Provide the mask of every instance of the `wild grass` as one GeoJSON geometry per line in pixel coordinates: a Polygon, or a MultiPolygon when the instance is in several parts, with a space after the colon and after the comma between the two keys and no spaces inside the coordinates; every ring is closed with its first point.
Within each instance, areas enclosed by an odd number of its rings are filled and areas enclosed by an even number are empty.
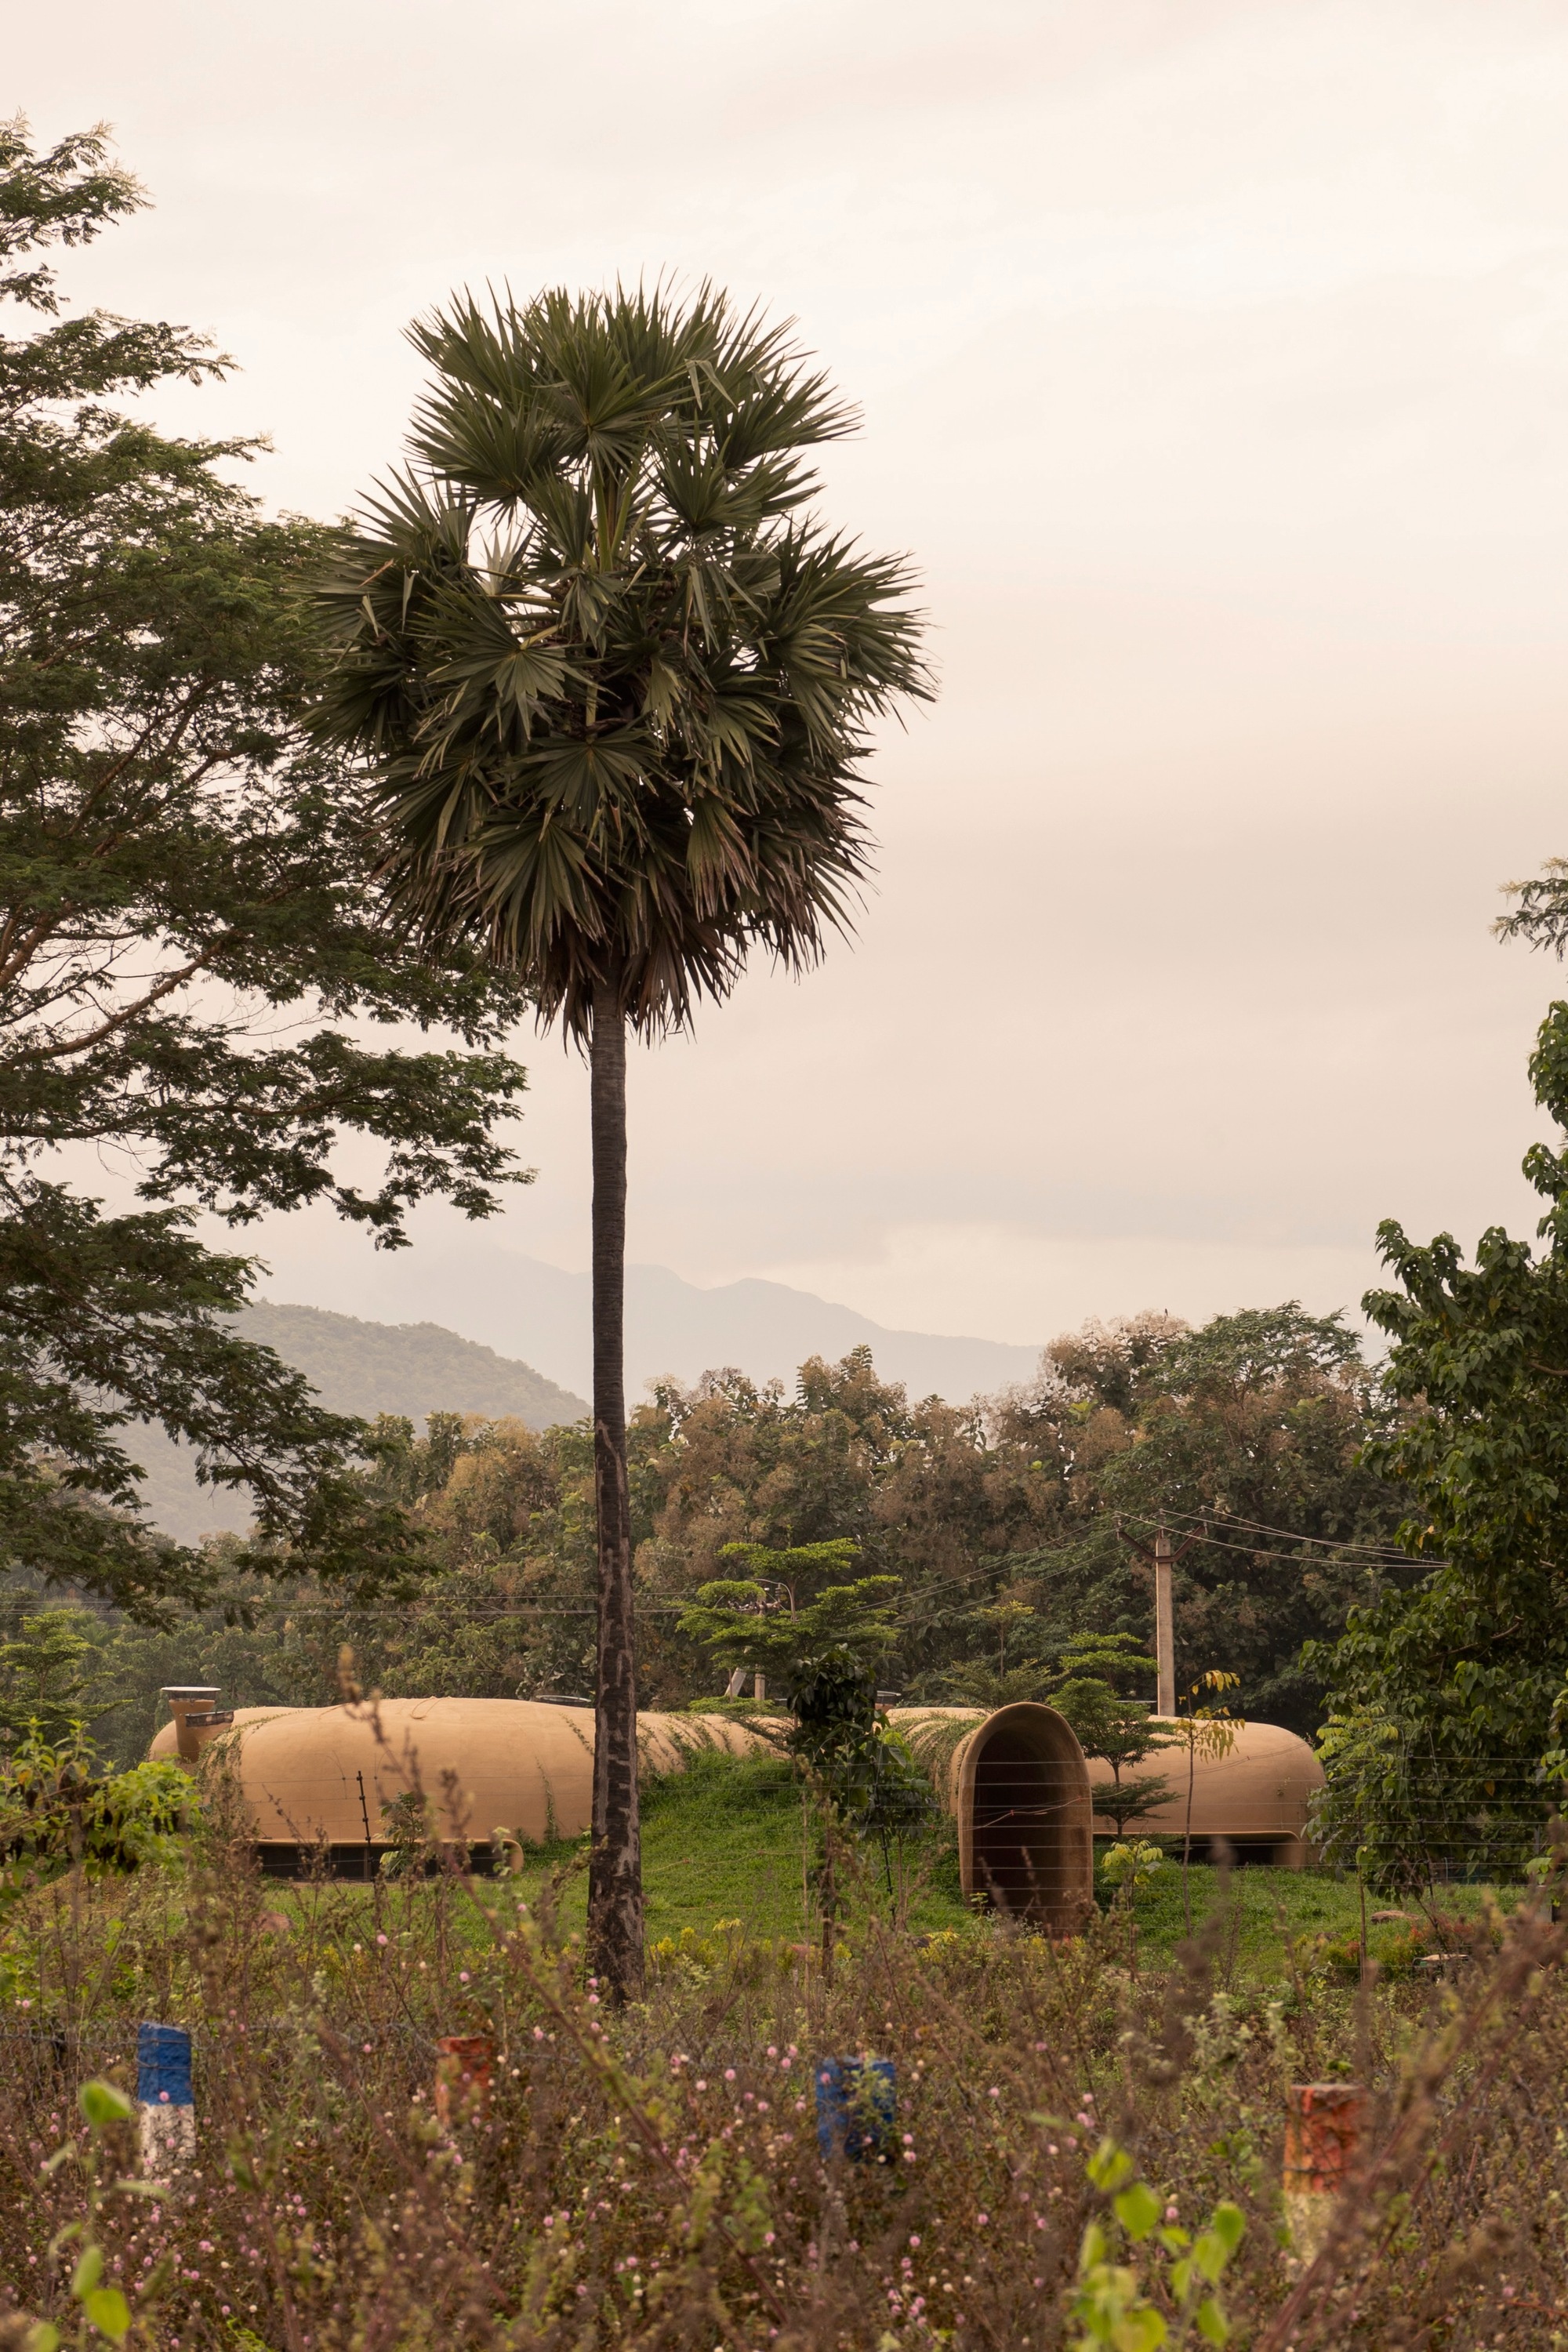
{"type": "MultiPolygon", "coordinates": [[[[1148,1896],[1133,1976],[1122,1913],[1063,1944],[973,1917],[933,1931],[899,1926],[868,1866],[829,1977],[789,1931],[799,1864],[763,1783],[738,1776],[649,1804],[656,1887],[687,1869],[689,1937],[654,1961],[647,2000],[615,2015],[586,1979],[570,1921],[574,1883],[534,1860],[521,1875],[279,1888],[262,1881],[221,1788],[183,1864],[112,1878],[68,1872],[15,1907],[3,1942],[5,2100],[0,2104],[0,2307],[73,2331],[84,2324],[70,2288],[91,2137],[77,2095],[96,2076],[133,2091],[135,2024],[149,2016],[195,2032],[199,2142],[194,2166],[159,2196],[109,2195],[95,2224],[108,2278],[127,2293],[135,2340],[174,2352],[432,2352],[446,2347],[781,2347],[784,2352],[901,2352],[905,2347],[1047,2347],[1094,2341],[1078,2269],[1086,2222],[1105,2227],[1109,2259],[1179,2338],[1171,2262],[1152,2236],[1131,2244],[1085,2168],[1107,2135],[1123,2146],[1173,2229],[1234,2203],[1245,2231],[1220,2290],[1234,2341],[1262,2352],[1568,2344],[1559,2089],[1568,2066],[1563,1936],[1540,1907],[1472,1908],[1474,1952],[1442,1980],[1343,1982],[1310,1920],[1287,1936],[1276,1978],[1245,1964],[1262,1872],[1205,1882],[1202,1932],[1173,1951],[1148,1896]],[[1287,2085],[1341,2074],[1373,2091],[1373,2155],[1328,2258],[1304,2275],[1283,2235],[1279,2169],[1287,2085]],[[896,2071],[897,2120],[872,2159],[853,2163],[817,2146],[813,2064],[830,2054],[887,2058],[896,2071]],[[438,2036],[487,2035],[495,2049],[491,2087],[436,2110],[438,2036]],[[695,1834],[705,1819],[757,1864],[764,1885],[743,1927],[712,1933],[736,1886],[695,1834]]],[[[112,2164],[136,2173],[130,2126],[102,2131],[112,2164]]],[[[1303,1879],[1298,1903],[1323,1902],[1323,1882],[1303,1879]]]]}

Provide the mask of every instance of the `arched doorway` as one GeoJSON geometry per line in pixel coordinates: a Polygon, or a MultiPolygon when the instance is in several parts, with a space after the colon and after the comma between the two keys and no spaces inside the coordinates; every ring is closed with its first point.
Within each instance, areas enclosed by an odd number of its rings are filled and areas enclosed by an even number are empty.
{"type": "Polygon", "coordinates": [[[1092,1800],[1086,1764],[1076,1736],[1064,1717],[1046,1705],[1026,1702],[998,1710],[969,1735],[955,1756],[955,1793],[959,1824],[961,1879],[964,1894],[1055,1934],[1077,1933],[1083,1927],[1093,1903],[1092,1800]]]}

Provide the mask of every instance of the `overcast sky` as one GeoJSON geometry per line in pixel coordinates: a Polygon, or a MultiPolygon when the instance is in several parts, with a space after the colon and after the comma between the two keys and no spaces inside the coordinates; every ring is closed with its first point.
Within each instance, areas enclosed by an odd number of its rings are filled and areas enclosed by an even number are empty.
{"type": "MultiPolygon", "coordinates": [[[[730,1006],[634,1066],[630,1251],[703,1284],[763,1274],[842,1299],[887,1323],[1024,1340],[1145,1304],[1194,1316],[1297,1294],[1315,1308],[1353,1302],[1374,1274],[1373,1228],[1394,1214],[1421,1235],[1532,1217],[1517,1162],[1537,1129],[1523,1066],[1557,969],[1489,937],[1500,884],[1568,850],[1568,16],[1559,5],[1234,0],[270,0],[261,7],[79,0],[7,16],[5,79],[43,139],[104,116],[157,207],[63,266],[79,298],[203,326],[244,365],[231,383],[165,404],[192,427],[271,435],[254,482],[273,504],[333,514],[395,457],[418,373],[401,327],[458,283],[585,284],[673,268],[794,316],[866,425],[826,467],[831,518],[919,564],[943,689],[935,709],[887,734],[874,766],[881,873],[858,936],[802,985],[757,971],[730,1006]]],[[[529,1041],[534,1090],[521,1140],[541,1175],[496,1233],[505,1246],[575,1268],[586,1258],[586,1085],[555,1044],[529,1041]]],[[[337,1269],[364,1245],[300,1220],[266,1231],[276,1295],[341,1303],[337,1269]]]]}

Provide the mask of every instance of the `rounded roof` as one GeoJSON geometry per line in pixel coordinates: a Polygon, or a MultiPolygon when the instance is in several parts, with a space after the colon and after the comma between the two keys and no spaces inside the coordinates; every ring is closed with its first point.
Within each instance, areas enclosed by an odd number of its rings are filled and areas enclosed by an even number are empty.
{"type": "MultiPolygon", "coordinates": [[[[236,1709],[232,1726],[207,1742],[237,1759],[241,1790],[261,1843],[384,1843],[391,1833],[382,1810],[417,1788],[430,1801],[438,1834],[482,1843],[500,1830],[533,1843],[581,1834],[591,1825],[594,1717],[590,1710],[522,1700],[430,1697],[385,1699],[321,1708],[236,1709]]],[[[760,1736],[727,1717],[643,1714],[638,1720],[638,1741],[646,1769],[677,1770],[690,1752],[712,1747],[746,1754],[763,1744],[760,1736]]],[[[177,1754],[175,1726],[162,1727],[149,1751],[155,1758],[177,1754]]]]}
{"type": "MultiPolygon", "coordinates": [[[[1306,1836],[1310,1799],[1324,1784],[1323,1769],[1309,1743],[1283,1727],[1251,1721],[1237,1725],[1232,1749],[1220,1758],[1199,1753],[1192,1760],[1192,1831],[1194,1837],[1300,1838],[1306,1836]]],[[[1129,1834],[1183,1835],[1187,1826],[1188,1752],[1181,1725],[1166,1725],[1176,1736],[1175,1745],[1154,1750],[1137,1767],[1123,1769],[1127,1777],[1162,1774],[1172,1783],[1173,1794],[1166,1802],[1129,1824],[1129,1834]]],[[[1113,1780],[1109,1763],[1092,1759],[1088,1766],[1092,1788],[1106,1788],[1113,1780]]],[[[1104,1816],[1096,1816],[1107,1830],[1114,1826],[1104,1816]]]]}
{"type": "MultiPolygon", "coordinates": [[[[1310,1799],[1324,1784],[1322,1768],[1309,1743],[1283,1727],[1251,1721],[1237,1724],[1231,1753],[1220,1759],[1199,1754],[1194,1761],[1192,1832],[1196,1837],[1301,1838],[1306,1835],[1310,1799]]],[[[1125,1778],[1163,1774],[1173,1785],[1173,1794],[1165,1803],[1129,1825],[1129,1834],[1181,1835],[1187,1826],[1188,1758],[1180,1723],[1164,1725],[1175,1737],[1175,1745],[1152,1751],[1138,1767],[1124,1768],[1125,1778]]],[[[946,1739],[921,1738],[921,1727],[982,1723],[984,1709],[950,1706],[906,1706],[890,1709],[893,1721],[909,1733],[920,1752],[936,1755],[946,1739]]],[[[1088,1770],[1091,1789],[1110,1786],[1114,1776],[1104,1759],[1089,1759],[1088,1770]]],[[[1109,1817],[1095,1815],[1096,1829],[1101,1835],[1114,1828],[1109,1817]]]]}
{"type": "MultiPolygon", "coordinates": [[[[431,1801],[439,1833],[487,1842],[499,1828],[532,1843],[581,1834],[591,1825],[593,1710],[523,1700],[424,1696],[316,1708],[237,1708],[231,1727],[206,1738],[237,1758],[240,1784],[261,1843],[383,1843],[390,1833],[381,1810],[417,1785],[431,1801]]],[[[1324,1775],[1307,1742],[1280,1727],[1249,1722],[1238,1726],[1230,1754],[1194,1759],[1191,1828],[1195,1837],[1301,1839],[1306,1833],[1309,1801],[1324,1775]]],[[[679,1770],[692,1751],[715,1748],[743,1755],[772,1745],[742,1718],[648,1712],[638,1718],[638,1743],[646,1770],[679,1770]]],[[[955,1811],[969,1727],[999,1719],[973,1707],[904,1706],[889,1711],[923,1753],[920,1725],[953,1727],[929,1754],[933,1772],[955,1811]]],[[[1187,1825],[1188,1760],[1184,1742],[1152,1753],[1135,1771],[1163,1774],[1173,1786],[1170,1800],[1129,1826],[1129,1834],[1182,1835],[1187,1825]]],[[[173,1722],[159,1731],[149,1752],[158,1758],[178,1753],[173,1722]]],[[[1094,1759],[1087,1763],[1090,1790],[1111,1782],[1110,1765],[1094,1759]]],[[[1102,1834],[1114,1825],[1097,1813],[1094,1825],[1102,1834]]]]}

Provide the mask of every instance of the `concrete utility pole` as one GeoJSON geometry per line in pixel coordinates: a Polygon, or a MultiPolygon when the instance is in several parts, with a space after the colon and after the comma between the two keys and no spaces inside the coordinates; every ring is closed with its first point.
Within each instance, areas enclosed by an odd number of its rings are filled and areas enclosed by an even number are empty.
{"type": "Polygon", "coordinates": [[[1172,1584],[1172,1549],[1169,1536],[1163,1528],[1156,1534],[1153,1553],[1155,1585],[1155,1613],[1157,1689],[1156,1713],[1163,1718],[1175,1717],[1175,1692],[1172,1584]]]}
{"type": "Polygon", "coordinates": [[[1162,1524],[1151,1547],[1121,1528],[1118,1529],[1122,1540],[1152,1564],[1154,1575],[1156,1674],[1157,1677],[1156,1716],[1173,1720],[1176,1711],[1172,1573],[1173,1566],[1200,1538],[1202,1529],[1191,1535],[1173,1551],[1169,1535],[1162,1524]]]}

